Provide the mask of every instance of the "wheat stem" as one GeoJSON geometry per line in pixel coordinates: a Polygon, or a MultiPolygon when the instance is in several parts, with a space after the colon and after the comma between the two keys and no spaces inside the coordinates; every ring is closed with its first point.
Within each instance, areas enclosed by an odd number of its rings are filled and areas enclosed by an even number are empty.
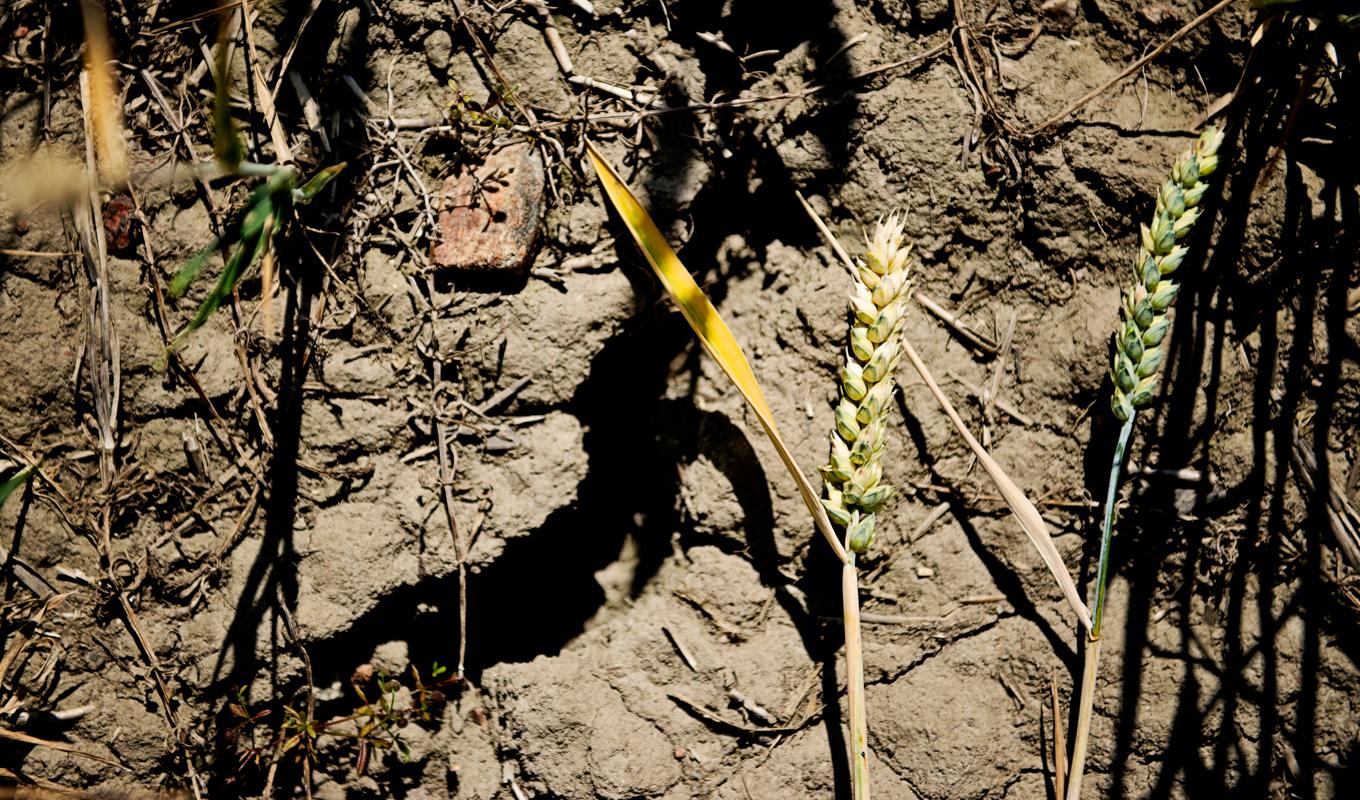
{"type": "Polygon", "coordinates": [[[848,719],[850,731],[850,765],[852,780],[852,796],[857,800],[869,800],[867,724],[864,678],[864,667],[860,620],[856,558],[854,551],[848,551],[848,560],[842,567],[842,587],[846,658],[848,719]]]}
{"type": "Polygon", "coordinates": [[[1119,487],[1119,480],[1125,454],[1136,416],[1136,411],[1123,423],[1112,459],[1103,520],[1101,545],[1098,562],[1098,571],[1092,607],[1093,624],[1090,633],[1090,639],[1100,639],[1107,584],[1110,546],[1114,524],[1117,492],[1119,487]]]}
{"type": "Polygon", "coordinates": [[[1094,703],[1094,695],[1098,668],[1101,639],[1087,639],[1082,681],[1080,691],[1081,702],[1074,734],[1071,770],[1068,780],[1065,800],[1079,800],[1080,796],[1094,703]]]}

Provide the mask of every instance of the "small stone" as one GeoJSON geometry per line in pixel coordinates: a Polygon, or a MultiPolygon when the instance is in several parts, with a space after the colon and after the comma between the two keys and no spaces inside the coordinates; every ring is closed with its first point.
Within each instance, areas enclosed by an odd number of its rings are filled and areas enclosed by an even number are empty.
{"type": "Polygon", "coordinates": [[[433,32],[426,37],[423,43],[425,55],[430,66],[438,72],[442,73],[446,72],[450,64],[453,48],[450,34],[446,31],[441,29],[433,32]]]}
{"type": "Polygon", "coordinates": [[[1149,25],[1158,26],[1174,16],[1174,12],[1168,5],[1160,3],[1141,6],[1138,10],[1138,16],[1149,25]]]}
{"type": "Polygon", "coordinates": [[[1070,21],[1076,18],[1079,8],[1079,0],[1047,0],[1040,6],[1040,14],[1056,19],[1070,21]]]}
{"type": "Polygon", "coordinates": [[[474,169],[465,169],[447,179],[441,189],[439,222],[440,240],[433,250],[433,260],[438,267],[470,272],[523,274],[531,264],[538,243],[545,203],[546,177],[543,163],[533,146],[519,143],[490,155],[482,165],[474,169]]]}
{"type": "Polygon", "coordinates": [[[488,438],[485,445],[485,451],[489,454],[497,455],[506,453],[512,451],[518,447],[519,443],[518,437],[511,431],[498,431],[488,438]]]}
{"type": "Polygon", "coordinates": [[[384,672],[391,676],[400,675],[404,673],[409,662],[408,645],[403,641],[397,640],[377,645],[369,663],[375,668],[384,672]]]}
{"type": "Polygon", "coordinates": [[[927,579],[934,576],[934,570],[924,565],[918,565],[915,570],[918,578],[927,579]]]}

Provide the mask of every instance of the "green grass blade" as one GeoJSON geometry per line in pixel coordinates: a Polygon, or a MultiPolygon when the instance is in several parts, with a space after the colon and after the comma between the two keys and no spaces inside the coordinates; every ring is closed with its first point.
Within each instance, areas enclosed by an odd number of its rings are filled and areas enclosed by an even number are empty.
{"type": "MultiPolygon", "coordinates": [[[[283,177],[275,176],[252,192],[250,208],[239,218],[239,237],[233,248],[217,285],[205,300],[194,319],[180,335],[184,336],[201,326],[235,287],[240,277],[263,253],[273,235],[279,209],[291,202],[292,182],[283,177]],[[241,263],[246,252],[252,253],[249,261],[241,263]]],[[[177,273],[169,286],[172,297],[180,297],[201,271],[207,257],[219,242],[215,243],[198,254],[177,273]]]]}
{"type": "Polygon", "coordinates": [[[346,162],[321,169],[304,184],[293,192],[293,198],[296,202],[304,204],[308,203],[328,185],[347,165],[346,162]]]}
{"type": "Polygon", "coordinates": [[[176,338],[177,343],[204,324],[234,290],[240,278],[248,268],[259,260],[269,245],[273,232],[273,216],[266,218],[261,228],[257,229],[253,237],[243,237],[234,248],[219,280],[200,306],[195,316],[176,338]],[[248,250],[250,255],[245,257],[248,250]]]}
{"type": "Polygon", "coordinates": [[[0,484],[0,506],[2,506],[11,494],[17,489],[24,485],[32,476],[35,470],[35,465],[30,465],[25,467],[17,472],[2,484],[0,484]]]}
{"type": "Polygon", "coordinates": [[[200,274],[208,259],[221,243],[220,238],[215,238],[212,242],[196,254],[180,268],[169,284],[169,292],[172,298],[179,298],[186,292],[189,286],[200,274]]]}
{"type": "MultiPolygon", "coordinates": [[[[256,237],[262,229],[266,220],[270,218],[278,208],[291,201],[286,195],[280,203],[275,197],[291,190],[291,185],[281,171],[252,192],[246,211],[236,216],[230,224],[236,228],[237,242],[232,253],[237,252],[242,244],[256,237]]],[[[213,242],[195,255],[176,273],[169,286],[169,292],[173,298],[181,297],[201,272],[209,256],[221,245],[222,239],[217,237],[213,242]]]]}

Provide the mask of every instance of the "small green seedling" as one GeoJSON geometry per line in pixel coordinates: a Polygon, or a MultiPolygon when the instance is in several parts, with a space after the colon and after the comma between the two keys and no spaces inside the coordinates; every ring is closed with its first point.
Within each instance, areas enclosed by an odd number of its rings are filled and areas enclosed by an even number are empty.
{"type": "MultiPolygon", "coordinates": [[[[323,168],[304,181],[301,171],[290,165],[266,165],[244,159],[244,145],[231,117],[226,48],[219,46],[216,73],[218,81],[214,109],[214,153],[217,166],[227,174],[242,177],[264,177],[266,181],[253,191],[246,206],[228,225],[233,245],[217,283],[201,304],[194,317],[175,339],[177,343],[205,323],[234,290],[244,273],[258,262],[264,263],[263,292],[267,303],[273,276],[270,249],[274,238],[289,218],[294,205],[310,203],[344,168],[344,163],[323,168]]],[[[222,238],[216,238],[182,267],[170,282],[170,296],[177,298],[183,295],[201,272],[208,258],[222,243],[222,238]]]]}
{"type": "Polygon", "coordinates": [[[30,465],[21,469],[2,484],[0,484],[0,507],[3,507],[4,503],[13,492],[24,485],[32,476],[35,470],[36,465],[30,465]]]}
{"type": "MultiPolygon", "coordinates": [[[[294,204],[307,204],[344,168],[343,164],[332,166],[321,170],[299,187],[300,173],[294,166],[269,167],[243,161],[239,167],[264,167],[271,170],[265,183],[253,192],[245,210],[236,217],[231,226],[236,232],[235,242],[217,284],[203,301],[194,317],[176,339],[180,340],[203,325],[233,291],[246,270],[264,258],[282,224],[294,204]]],[[[183,295],[198,276],[210,255],[220,246],[222,240],[216,239],[181,267],[170,283],[170,295],[177,298],[183,295]]],[[[249,171],[241,170],[233,174],[248,175],[249,171]]]]}
{"type": "Polygon", "coordinates": [[[338,717],[322,720],[312,717],[311,712],[287,703],[282,705],[282,719],[272,725],[270,709],[251,709],[242,686],[236,690],[235,701],[227,705],[234,722],[226,736],[238,752],[238,773],[248,765],[258,768],[273,759],[289,755],[293,761],[310,769],[315,766],[321,754],[320,743],[324,736],[336,740],[352,740],[356,746],[355,771],[364,775],[373,754],[393,751],[402,762],[409,762],[414,755],[402,731],[410,725],[433,723],[447,701],[447,691],[462,681],[459,676],[448,674],[448,668],[435,663],[427,680],[412,664],[409,685],[381,670],[351,685],[358,704],[351,712],[338,717]]]}

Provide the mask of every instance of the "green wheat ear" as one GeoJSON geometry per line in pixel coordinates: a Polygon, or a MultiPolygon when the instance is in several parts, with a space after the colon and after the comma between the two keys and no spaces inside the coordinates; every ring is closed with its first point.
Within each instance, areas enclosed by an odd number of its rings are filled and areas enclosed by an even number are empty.
{"type": "Polygon", "coordinates": [[[1163,354],[1162,345],[1169,326],[1167,312],[1180,286],[1167,278],[1177,270],[1189,250],[1181,244],[1201,215],[1199,206],[1209,187],[1203,180],[1217,170],[1224,133],[1211,126],[1179,157],[1159,192],[1152,224],[1141,228],[1140,248],[1134,266],[1135,284],[1125,292],[1111,373],[1113,388],[1110,408],[1122,423],[1112,456],[1101,530],[1101,540],[1091,610],[1092,621],[1085,653],[1077,719],[1072,748],[1073,758],[1066,789],[1066,800],[1080,799],[1096,691],[1103,617],[1106,601],[1117,497],[1124,458],[1133,430],[1137,409],[1150,404],[1163,354]]]}
{"type": "Polygon", "coordinates": [[[1212,127],[1204,132],[1196,143],[1179,157],[1159,193],[1151,226],[1142,226],[1140,250],[1134,265],[1135,284],[1125,295],[1111,373],[1114,388],[1111,405],[1114,414],[1122,421],[1130,420],[1136,409],[1150,404],[1163,352],[1161,345],[1170,324],[1166,312],[1178,293],[1179,285],[1168,279],[1182,263],[1188,251],[1179,241],[1184,240],[1200,216],[1199,204],[1209,187],[1203,180],[1217,169],[1219,148],[1225,135],[1212,127]]]}
{"type": "Polygon", "coordinates": [[[894,373],[900,355],[902,327],[910,292],[908,260],[911,248],[903,246],[903,221],[895,214],[878,222],[864,258],[857,262],[849,298],[852,315],[848,346],[841,372],[840,401],[835,411],[835,430],[831,437],[830,463],[822,468],[827,497],[823,502],[831,519],[846,529],[848,550],[864,554],[873,540],[876,513],[893,494],[893,487],[882,481],[882,460],[894,385],[894,373]]]}

